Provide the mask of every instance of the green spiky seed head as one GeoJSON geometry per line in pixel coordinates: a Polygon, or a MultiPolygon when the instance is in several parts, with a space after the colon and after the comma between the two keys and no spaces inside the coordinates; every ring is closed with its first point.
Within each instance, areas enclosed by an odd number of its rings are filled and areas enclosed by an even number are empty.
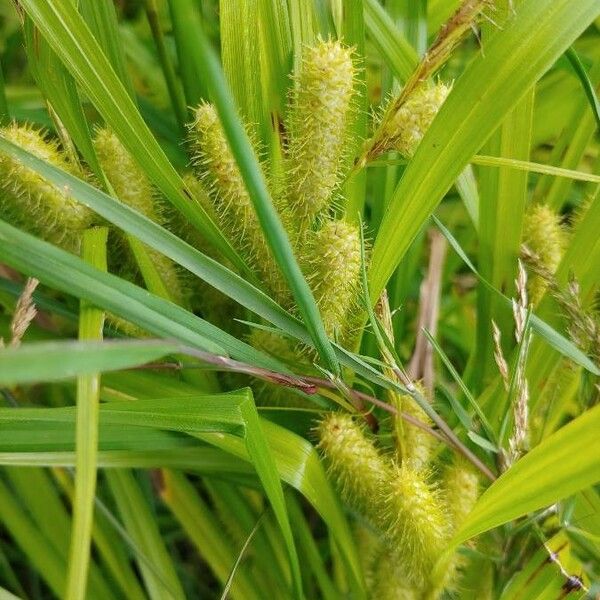
{"type": "Polygon", "coordinates": [[[477,474],[466,462],[456,459],[453,465],[449,466],[446,470],[444,478],[444,490],[449,512],[452,519],[453,527],[455,530],[463,523],[475,504],[479,494],[479,482],[477,474]]]}
{"type": "MultiPolygon", "coordinates": [[[[46,180],[32,169],[5,154],[0,154],[0,216],[12,224],[18,227],[72,252],[78,252],[82,232],[93,223],[94,214],[88,208],[72,199],[66,190],[58,188],[46,180]]],[[[0,130],[5,138],[48,163],[73,175],[80,176],[78,170],[70,164],[60,151],[55,141],[47,140],[41,131],[32,127],[13,123],[0,130]]]]}
{"type": "MultiPolygon", "coordinates": [[[[550,208],[544,205],[536,204],[527,213],[524,221],[523,232],[523,243],[531,252],[537,265],[550,274],[555,272],[562,258],[567,242],[566,233],[562,225],[560,216],[550,208]]],[[[535,275],[528,280],[528,289],[531,302],[536,305],[544,294],[547,286],[543,276],[535,275]]]]}
{"type": "MultiPolygon", "coordinates": [[[[440,82],[432,85],[424,84],[415,90],[395,113],[391,114],[385,113],[383,124],[380,134],[382,143],[379,149],[380,154],[387,151],[396,150],[405,158],[411,158],[448,95],[452,87],[440,82]]],[[[390,107],[395,103],[392,99],[390,107]]]]}
{"type": "Polygon", "coordinates": [[[158,202],[156,193],[149,179],[117,137],[112,131],[103,127],[96,132],[94,144],[98,160],[118,199],[129,206],[155,222],[163,224],[162,210],[158,202]]]}
{"type": "MultiPolygon", "coordinates": [[[[97,130],[94,142],[95,148],[99,162],[110,184],[119,200],[158,224],[165,224],[164,207],[161,203],[151,182],[135,160],[113,132],[105,127],[97,130]]],[[[145,247],[149,257],[172,300],[180,304],[186,304],[189,293],[182,281],[182,274],[177,266],[168,258],[152,248],[145,247]]]]}
{"type": "Polygon", "coordinates": [[[396,468],[387,488],[385,520],[386,524],[382,529],[386,534],[390,546],[396,554],[404,572],[411,582],[418,587],[425,585],[438,558],[441,554],[448,539],[449,529],[444,507],[438,491],[429,484],[423,471],[414,469],[408,465],[396,468]]]}
{"type": "Polygon", "coordinates": [[[219,224],[234,246],[257,272],[268,288],[281,303],[289,305],[290,295],[267,245],[261,227],[237,164],[229,146],[215,107],[207,103],[203,103],[195,109],[195,119],[190,128],[190,139],[194,154],[193,163],[204,184],[219,224]]]}
{"type": "Polygon", "coordinates": [[[383,551],[377,556],[372,567],[373,573],[373,581],[369,589],[369,597],[378,600],[418,600],[420,596],[418,591],[413,584],[409,581],[404,572],[401,564],[399,564],[390,548],[384,547],[383,551]]]}
{"type": "Polygon", "coordinates": [[[350,311],[355,302],[359,286],[361,262],[361,247],[359,227],[341,220],[327,222],[309,238],[307,253],[307,266],[308,280],[316,299],[326,331],[329,336],[340,335],[346,328],[350,311]]]}
{"type": "Polygon", "coordinates": [[[317,429],[319,440],[319,447],[326,459],[329,474],[335,482],[345,502],[375,523],[382,506],[383,491],[389,479],[390,467],[379,453],[373,443],[367,438],[363,429],[350,415],[336,412],[328,415],[321,421],[317,429]]]}
{"type": "MultiPolygon", "coordinates": [[[[407,464],[418,470],[426,468],[430,460],[433,449],[435,445],[435,440],[429,433],[418,427],[406,421],[402,421],[402,434],[403,438],[401,446],[402,450],[401,457],[402,464],[407,464]]],[[[430,418],[410,395],[402,395],[399,399],[399,403],[398,408],[428,426],[432,427],[432,422],[430,418]]],[[[424,393],[422,386],[417,384],[423,395],[424,393]]]]}
{"type": "MultiPolygon", "coordinates": [[[[453,534],[465,520],[475,504],[479,494],[479,483],[477,474],[465,460],[455,456],[454,463],[445,469],[443,486],[444,494],[453,534]]],[[[444,589],[453,590],[460,578],[459,574],[465,567],[467,560],[463,555],[456,553],[444,562],[436,565],[431,575],[427,588],[426,599],[437,599],[444,589]]]]}
{"type": "Polygon", "coordinates": [[[287,166],[287,193],[289,206],[297,221],[297,227],[302,232],[313,223],[317,216],[328,208],[333,194],[340,182],[342,165],[348,137],[348,124],[351,116],[354,91],[355,68],[352,59],[352,51],[337,41],[319,41],[313,46],[308,46],[303,49],[301,64],[293,89],[290,110],[290,135],[287,166]]]}

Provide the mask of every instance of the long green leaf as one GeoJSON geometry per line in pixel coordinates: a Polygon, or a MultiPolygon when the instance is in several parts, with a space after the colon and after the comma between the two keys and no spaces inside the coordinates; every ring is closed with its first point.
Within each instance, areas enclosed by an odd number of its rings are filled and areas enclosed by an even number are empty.
{"type": "Polygon", "coordinates": [[[390,16],[383,8],[378,0],[364,0],[364,15],[366,28],[372,41],[400,81],[404,82],[408,80],[419,63],[419,55],[395,25],[390,16]]]}
{"type": "Polygon", "coordinates": [[[236,265],[243,269],[245,265],[201,206],[188,200],[194,196],[186,187],[144,122],[132,100],[71,0],[59,0],[49,3],[44,0],[23,0],[21,4],[65,66],[69,70],[103,117],[152,181],[178,210],[217,248],[236,265]]]}
{"type": "Polygon", "coordinates": [[[488,42],[484,52],[478,56],[461,76],[425,136],[396,189],[385,216],[374,246],[370,273],[372,301],[375,302],[412,241],[426,220],[471,158],[517,102],[600,12],[597,0],[582,0],[574,4],[571,0],[524,0],[519,6],[518,10],[488,42]]]}
{"type": "Polygon", "coordinates": [[[596,483],[600,478],[600,406],[597,406],[580,416],[546,439],[516,463],[485,491],[464,523],[454,537],[453,544],[459,544],[490,529],[556,502],[596,483]]]}
{"type": "Polygon", "coordinates": [[[185,595],[175,569],[174,563],[163,541],[157,522],[149,504],[132,473],[126,470],[110,470],[106,476],[127,532],[138,551],[136,557],[149,597],[153,600],[184,600],[185,595]]]}
{"type": "Polygon", "coordinates": [[[181,349],[180,345],[170,342],[144,340],[127,342],[120,341],[110,342],[44,342],[24,344],[17,348],[8,348],[0,349],[0,385],[9,386],[47,381],[58,381],[78,376],[90,375],[97,372],[125,369],[144,364],[161,358],[168,354],[174,353],[181,349]]]}

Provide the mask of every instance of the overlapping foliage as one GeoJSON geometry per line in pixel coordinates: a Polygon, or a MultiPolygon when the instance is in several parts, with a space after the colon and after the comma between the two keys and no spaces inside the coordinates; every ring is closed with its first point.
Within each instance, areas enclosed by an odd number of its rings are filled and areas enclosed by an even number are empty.
{"type": "Polygon", "coordinates": [[[307,0],[179,0],[112,3],[108,0],[23,0],[2,7],[0,90],[0,433],[0,593],[7,597],[124,598],[554,598],[595,594],[600,573],[599,437],[600,318],[597,309],[600,262],[600,163],[598,159],[600,7],[597,0],[307,0]]]}

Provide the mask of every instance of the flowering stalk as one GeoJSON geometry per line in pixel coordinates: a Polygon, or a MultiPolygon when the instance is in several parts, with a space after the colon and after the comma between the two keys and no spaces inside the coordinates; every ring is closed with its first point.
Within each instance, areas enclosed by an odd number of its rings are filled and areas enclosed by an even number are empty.
{"type": "MultiPolygon", "coordinates": [[[[37,172],[5,154],[0,154],[0,216],[15,226],[72,252],[78,252],[82,233],[93,222],[93,212],[82,204],[72,199],[65,190],[60,189],[49,183],[37,172]]],[[[41,159],[60,169],[76,176],[82,175],[77,168],[67,161],[54,140],[48,140],[41,131],[32,127],[13,123],[0,130],[5,138],[41,159]]]]}
{"type": "MultiPolygon", "coordinates": [[[[146,175],[113,132],[106,128],[97,130],[94,143],[99,162],[118,199],[156,223],[163,225],[165,223],[164,208],[159,202],[154,189],[146,175]]],[[[182,284],[180,269],[167,257],[153,249],[145,246],[145,250],[154,266],[172,300],[180,304],[187,303],[187,291],[182,284]]]]}
{"type": "Polygon", "coordinates": [[[305,261],[308,281],[315,296],[327,334],[331,337],[342,337],[347,328],[349,314],[357,296],[361,263],[361,245],[358,227],[342,220],[336,220],[327,222],[309,238],[305,261]]]}
{"type": "Polygon", "coordinates": [[[348,141],[348,125],[352,111],[352,102],[354,94],[355,72],[350,49],[343,46],[337,41],[319,41],[315,45],[304,47],[300,70],[295,79],[291,100],[286,174],[287,201],[294,217],[294,223],[300,233],[311,227],[317,217],[325,212],[340,181],[345,149],[348,141]]]}
{"type": "Polygon", "coordinates": [[[291,301],[289,291],[271,254],[265,239],[251,200],[236,162],[228,143],[214,106],[204,102],[195,110],[195,119],[190,128],[190,141],[195,154],[193,161],[197,171],[203,181],[219,224],[235,247],[260,275],[270,291],[278,301],[289,306],[291,301]]]}

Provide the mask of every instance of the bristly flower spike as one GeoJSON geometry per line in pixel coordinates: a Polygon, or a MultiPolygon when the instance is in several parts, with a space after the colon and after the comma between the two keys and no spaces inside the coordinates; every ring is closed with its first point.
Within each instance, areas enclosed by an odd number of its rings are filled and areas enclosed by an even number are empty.
{"type": "MultiPolygon", "coordinates": [[[[525,218],[523,230],[523,243],[532,255],[532,260],[540,267],[553,275],[562,258],[567,242],[567,235],[561,223],[560,216],[550,208],[541,204],[537,204],[528,211],[525,218]]],[[[529,281],[529,294],[531,298],[531,302],[535,305],[540,301],[547,288],[547,282],[540,275],[533,275],[529,281]]]]}
{"type": "MultiPolygon", "coordinates": [[[[99,162],[118,199],[124,203],[158,224],[164,224],[164,207],[161,206],[151,182],[128,151],[113,132],[103,127],[96,132],[94,143],[99,162]]],[[[181,304],[186,302],[187,292],[182,284],[181,273],[175,264],[168,258],[151,248],[146,247],[147,252],[155,267],[165,287],[174,301],[181,304]]]]}
{"type": "Polygon", "coordinates": [[[311,227],[317,217],[325,212],[340,181],[348,135],[348,125],[351,117],[355,82],[355,68],[352,58],[352,49],[343,46],[339,41],[322,41],[304,48],[299,72],[296,76],[291,97],[289,128],[289,142],[287,150],[287,201],[294,217],[295,223],[300,233],[311,227]]]}
{"type": "Polygon", "coordinates": [[[391,472],[390,467],[366,435],[363,428],[348,414],[334,412],[328,414],[318,425],[319,448],[325,456],[329,474],[336,483],[346,503],[377,525],[377,515],[382,513],[383,499],[383,491],[388,484],[391,472]]]}
{"type": "Polygon", "coordinates": [[[220,226],[235,247],[256,271],[279,302],[289,305],[290,295],[266,242],[256,213],[235,159],[229,146],[215,107],[208,103],[203,103],[195,109],[195,119],[190,128],[190,141],[195,154],[193,163],[204,183],[220,226]]]}
{"type": "MultiPolygon", "coordinates": [[[[71,198],[67,190],[61,189],[48,182],[35,171],[7,155],[0,154],[0,216],[15,226],[72,252],[78,252],[82,231],[92,224],[94,213],[84,205],[71,198]]],[[[1,129],[2,135],[11,142],[54,166],[75,176],[82,176],[77,168],[70,163],[60,151],[56,142],[48,140],[41,131],[30,126],[13,123],[1,129]]]]}
{"type": "Polygon", "coordinates": [[[388,151],[396,150],[405,158],[411,158],[414,154],[425,134],[451,90],[451,86],[439,82],[434,84],[423,83],[413,91],[403,103],[398,106],[398,99],[392,98],[383,112],[380,122],[372,139],[368,144],[368,161],[388,151]]]}
{"type": "Polygon", "coordinates": [[[327,334],[331,337],[335,335],[342,336],[347,328],[349,313],[355,301],[358,292],[361,263],[361,241],[358,227],[342,220],[328,221],[316,232],[310,236],[306,251],[307,263],[306,271],[308,280],[316,299],[327,334]]]}

